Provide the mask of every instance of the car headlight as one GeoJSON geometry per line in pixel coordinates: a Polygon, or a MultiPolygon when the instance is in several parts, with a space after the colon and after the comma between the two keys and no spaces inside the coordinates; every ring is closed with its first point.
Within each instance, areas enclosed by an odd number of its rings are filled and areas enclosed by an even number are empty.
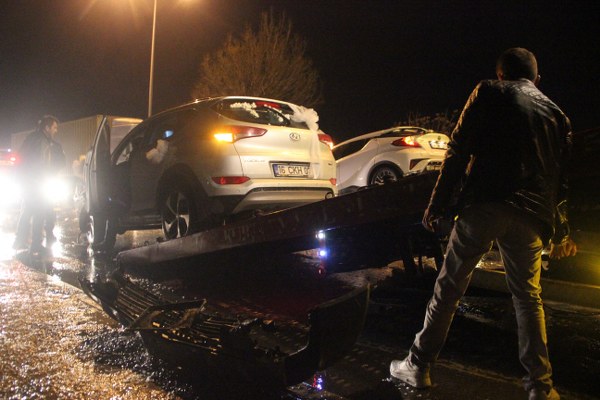
{"type": "Polygon", "coordinates": [[[21,187],[13,177],[5,174],[0,174],[0,186],[2,189],[2,196],[0,196],[0,205],[5,206],[11,205],[15,204],[19,202],[21,197],[21,187]]]}
{"type": "Polygon", "coordinates": [[[65,180],[61,178],[55,177],[57,178],[48,178],[44,181],[42,189],[42,194],[45,200],[53,204],[56,204],[64,201],[68,199],[69,193],[69,186],[65,180]]]}

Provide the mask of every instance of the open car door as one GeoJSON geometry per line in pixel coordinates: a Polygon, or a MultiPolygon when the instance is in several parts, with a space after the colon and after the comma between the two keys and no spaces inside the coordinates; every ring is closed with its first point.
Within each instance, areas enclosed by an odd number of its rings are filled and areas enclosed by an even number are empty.
{"type": "Polygon", "coordinates": [[[94,140],[92,148],[88,154],[85,169],[85,175],[87,190],[87,199],[86,204],[87,212],[91,215],[99,213],[103,213],[107,211],[110,194],[110,143],[111,137],[109,117],[104,116],[100,124],[94,140]]]}
{"type": "Polygon", "coordinates": [[[91,149],[87,155],[84,170],[84,177],[86,184],[86,201],[85,210],[89,221],[84,229],[88,234],[88,240],[95,246],[112,247],[116,234],[116,221],[111,202],[115,195],[115,191],[118,186],[116,180],[123,177],[115,176],[111,159],[113,151],[123,139],[141,120],[133,118],[124,118],[104,116],[99,126],[91,149]]]}

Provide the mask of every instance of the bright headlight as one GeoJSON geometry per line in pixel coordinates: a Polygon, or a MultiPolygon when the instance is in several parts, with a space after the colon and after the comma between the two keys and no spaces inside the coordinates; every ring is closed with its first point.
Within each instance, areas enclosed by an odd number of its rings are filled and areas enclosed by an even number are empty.
{"type": "Polygon", "coordinates": [[[42,192],[45,200],[54,204],[59,203],[64,201],[68,199],[69,193],[69,187],[67,183],[64,179],[58,178],[49,178],[44,181],[42,192]]]}
{"type": "Polygon", "coordinates": [[[21,187],[14,178],[14,177],[3,174],[0,174],[0,186],[2,189],[2,196],[0,196],[0,204],[5,206],[8,205],[12,205],[18,203],[21,197],[21,187]]]}

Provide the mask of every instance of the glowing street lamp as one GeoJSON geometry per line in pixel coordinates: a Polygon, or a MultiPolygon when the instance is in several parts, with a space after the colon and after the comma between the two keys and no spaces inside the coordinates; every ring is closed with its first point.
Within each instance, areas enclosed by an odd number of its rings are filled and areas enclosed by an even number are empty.
{"type": "MultiPolygon", "coordinates": [[[[157,6],[158,0],[154,0],[153,11],[152,33],[151,40],[150,68],[149,84],[148,107],[148,117],[152,115],[153,90],[154,61],[155,47],[156,26],[157,14],[157,6]]],[[[180,3],[187,2],[183,0],[179,0],[180,3]]]]}
{"type": "Polygon", "coordinates": [[[149,85],[148,106],[148,117],[152,116],[152,109],[153,87],[154,60],[155,42],[156,23],[157,9],[157,0],[154,0],[153,16],[152,33],[151,44],[150,67],[149,85]]]}

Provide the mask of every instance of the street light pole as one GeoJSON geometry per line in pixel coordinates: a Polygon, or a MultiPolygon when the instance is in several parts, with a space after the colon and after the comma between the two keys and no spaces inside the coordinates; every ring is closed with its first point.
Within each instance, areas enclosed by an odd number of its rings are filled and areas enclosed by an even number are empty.
{"type": "Polygon", "coordinates": [[[152,29],[151,47],[150,64],[149,88],[148,103],[148,116],[149,118],[152,114],[153,85],[154,62],[155,40],[156,23],[157,11],[157,0],[154,0],[153,20],[152,29]]]}

